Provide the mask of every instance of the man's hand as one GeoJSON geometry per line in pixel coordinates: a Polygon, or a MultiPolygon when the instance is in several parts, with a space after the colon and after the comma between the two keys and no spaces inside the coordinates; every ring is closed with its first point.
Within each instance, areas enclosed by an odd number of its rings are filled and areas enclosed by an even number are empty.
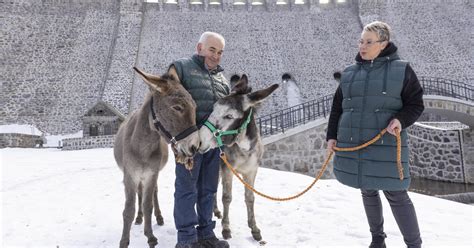
{"type": "Polygon", "coordinates": [[[327,152],[328,154],[332,152],[335,152],[334,147],[336,147],[337,141],[336,139],[329,139],[327,142],[327,152]]]}
{"type": "Polygon", "coordinates": [[[395,128],[396,130],[397,128],[399,132],[402,130],[400,121],[397,119],[392,119],[388,125],[386,129],[388,130],[386,131],[395,136],[396,136],[395,128]]]}

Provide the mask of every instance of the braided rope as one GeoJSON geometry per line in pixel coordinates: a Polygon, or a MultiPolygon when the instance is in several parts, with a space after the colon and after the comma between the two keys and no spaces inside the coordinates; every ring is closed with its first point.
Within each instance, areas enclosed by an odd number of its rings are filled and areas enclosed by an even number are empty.
{"type": "MultiPolygon", "coordinates": [[[[252,191],[256,194],[273,201],[288,201],[299,197],[304,194],[311,189],[320,178],[323,174],[329,162],[332,157],[334,152],[331,151],[324,162],[322,167],[316,177],[310,185],[305,189],[301,192],[292,196],[286,197],[275,197],[262,193],[246,182],[243,179],[228,161],[226,156],[224,152],[221,153],[220,156],[223,161],[226,165],[232,172],[248,189],[252,191]]],[[[356,151],[364,148],[374,143],[382,137],[388,130],[384,129],[373,138],[365,143],[355,147],[351,147],[343,148],[335,147],[334,150],[339,151],[356,151]]],[[[401,161],[401,144],[400,131],[396,128],[397,153],[397,166],[400,180],[403,180],[403,169],[401,161]]]]}

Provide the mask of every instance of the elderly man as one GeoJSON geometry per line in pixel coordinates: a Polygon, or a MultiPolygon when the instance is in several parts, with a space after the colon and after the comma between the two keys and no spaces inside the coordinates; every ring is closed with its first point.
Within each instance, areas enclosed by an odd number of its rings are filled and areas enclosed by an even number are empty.
{"type": "MultiPolygon", "coordinates": [[[[213,149],[203,154],[197,154],[194,158],[194,166],[189,172],[183,164],[177,162],[175,172],[176,176],[175,187],[174,220],[178,232],[176,248],[226,248],[230,245],[225,241],[217,239],[214,233],[215,223],[212,219],[213,207],[213,197],[217,190],[219,173],[219,149],[213,149]]],[[[213,109],[213,104],[219,99],[229,94],[230,86],[222,73],[223,69],[219,66],[226,41],[219,33],[206,32],[201,35],[196,47],[197,53],[190,58],[180,59],[172,63],[169,69],[169,73],[176,75],[184,87],[189,92],[196,103],[196,123],[201,126],[213,109]]]]}

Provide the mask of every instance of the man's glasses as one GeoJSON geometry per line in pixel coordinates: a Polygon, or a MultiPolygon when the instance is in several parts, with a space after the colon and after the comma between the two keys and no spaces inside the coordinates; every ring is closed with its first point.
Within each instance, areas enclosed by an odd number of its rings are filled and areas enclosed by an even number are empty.
{"type": "Polygon", "coordinates": [[[369,47],[375,44],[376,43],[383,42],[386,40],[376,40],[378,41],[367,40],[365,43],[364,40],[363,41],[362,39],[358,41],[358,45],[360,46],[367,45],[365,46],[369,47]]]}

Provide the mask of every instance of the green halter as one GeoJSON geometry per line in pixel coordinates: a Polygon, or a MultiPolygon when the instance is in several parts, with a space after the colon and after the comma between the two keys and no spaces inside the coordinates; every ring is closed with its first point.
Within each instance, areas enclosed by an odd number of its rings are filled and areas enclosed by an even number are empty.
{"type": "Polygon", "coordinates": [[[223,146],[223,144],[221,136],[229,135],[233,135],[241,133],[242,131],[246,129],[251,120],[252,112],[252,108],[251,108],[247,118],[245,121],[238,129],[232,130],[223,131],[216,128],[212,123],[207,120],[204,124],[207,128],[208,127],[213,134],[217,141],[218,145],[219,148],[223,146]]]}

